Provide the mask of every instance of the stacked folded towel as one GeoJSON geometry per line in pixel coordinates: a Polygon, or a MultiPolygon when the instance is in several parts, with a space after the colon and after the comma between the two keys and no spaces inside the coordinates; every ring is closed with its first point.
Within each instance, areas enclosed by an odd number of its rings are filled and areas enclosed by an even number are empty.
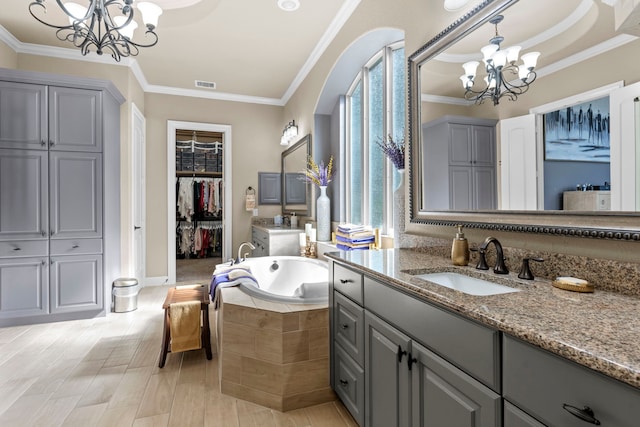
{"type": "Polygon", "coordinates": [[[259,287],[258,282],[251,272],[250,267],[239,265],[233,265],[229,266],[218,266],[213,273],[209,290],[211,298],[214,304],[214,308],[218,308],[218,290],[225,287],[237,286],[241,284],[249,285],[259,287]]]}
{"type": "Polygon", "coordinates": [[[343,250],[350,250],[369,249],[370,244],[375,243],[375,236],[373,230],[368,226],[349,224],[342,224],[338,226],[336,233],[337,248],[343,250]]]}

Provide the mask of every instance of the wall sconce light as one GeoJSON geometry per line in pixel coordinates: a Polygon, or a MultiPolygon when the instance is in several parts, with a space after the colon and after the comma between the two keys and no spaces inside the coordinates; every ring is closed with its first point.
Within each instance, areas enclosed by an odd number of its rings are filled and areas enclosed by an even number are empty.
{"type": "Polygon", "coordinates": [[[285,146],[289,145],[292,139],[298,135],[298,126],[295,124],[295,120],[290,121],[285,127],[281,138],[280,145],[285,146]]]}

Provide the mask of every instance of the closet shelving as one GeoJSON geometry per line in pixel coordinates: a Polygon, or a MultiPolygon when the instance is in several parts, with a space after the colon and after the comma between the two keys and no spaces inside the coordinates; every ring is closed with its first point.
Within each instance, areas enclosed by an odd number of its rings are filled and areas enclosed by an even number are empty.
{"type": "Polygon", "coordinates": [[[223,145],[221,136],[214,133],[208,132],[204,135],[199,135],[197,131],[192,131],[190,139],[178,139],[184,136],[184,131],[178,131],[176,137],[176,176],[191,176],[214,177],[221,177],[223,168],[223,145]]]}

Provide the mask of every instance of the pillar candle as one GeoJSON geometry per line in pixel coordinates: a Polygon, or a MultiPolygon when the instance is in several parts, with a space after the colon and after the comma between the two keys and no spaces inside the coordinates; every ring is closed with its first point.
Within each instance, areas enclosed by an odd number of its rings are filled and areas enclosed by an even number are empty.
{"type": "Polygon", "coordinates": [[[310,235],[310,241],[312,242],[316,242],[317,234],[317,230],[315,228],[311,228],[310,235]]]}
{"type": "Polygon", "coordinates": [[[310,223],[306,223],[305,226],[305,232],[306,236],[310,236],[311,231],[312,227],[312,224],[310,223]]]}
{"type": "Polygon", "coordinates": [[[306,247],[306,233],[299,233],[299,245],[304,247],[305,245],[306,247]]]}

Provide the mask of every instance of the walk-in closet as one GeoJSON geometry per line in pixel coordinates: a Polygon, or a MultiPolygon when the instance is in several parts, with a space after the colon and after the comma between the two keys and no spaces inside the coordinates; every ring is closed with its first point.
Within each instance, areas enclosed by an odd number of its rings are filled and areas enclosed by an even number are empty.
{"type": "Polygon", "coordinates": [[[205,279],[210,277],[216,264],[221,262],[223,246],[223,199],[223,140],[224,134],[219,132],[199,131],[179,129],[176,132],[176,240],[176,282],[205,279]]]}

